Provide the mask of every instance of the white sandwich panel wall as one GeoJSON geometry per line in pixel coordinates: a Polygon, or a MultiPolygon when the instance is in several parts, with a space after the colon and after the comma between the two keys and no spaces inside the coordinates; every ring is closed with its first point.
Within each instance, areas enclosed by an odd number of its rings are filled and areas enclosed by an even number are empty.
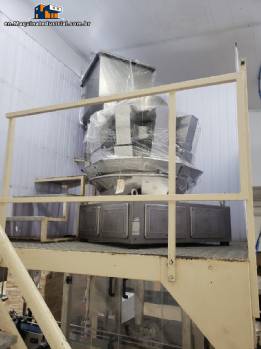
{"type": "MultiPolygon", "coordinates": [[[[3,26],[0,32],[0,45],[3,50],[0,56],[0,91],[1,95],[0,112],[0,186],[2,182],[5,146],[7,134],[7,121],[4,114],[7,112],[59,103],[79,100],[81,94],[79,77],[26,34],[23,30],[13,27],[9,28],[3,26]]],[[[15,149],[14,157],[13,174],[11,182],[12,193],[16,195],[27,195],[34,192],[34,179],[38,177],[75,175],[80,173],[79,167],[74,163],[74,157],[82,157],[82,148],[83,132],[79,123],[79,110],[75,109],[58,113],[53,113],[19,119],[16,124],[15,149]]],[[[2,23],[6,18],[0,13],[0,19],[2,23]]]]}
{"type": "MultiPolygon", "coordinates": [[[[237,100],[236,87],[235,83],[231,83],[205,87],[177,92],[177,113],[181,115],[184,114],[194,114],[199,120],[199,127],[198,142],[195,152],[195,166],[203,171],[198,183],[193,189],[193,193],[234,193],[239,192],[240,188],[239,163],[239,151],[237,121],[237,100]]],[[[243,202],[230,202],[231,214],[232,234],[233,240],[246,240],[245,217],[245,208],[243,202]]]]}

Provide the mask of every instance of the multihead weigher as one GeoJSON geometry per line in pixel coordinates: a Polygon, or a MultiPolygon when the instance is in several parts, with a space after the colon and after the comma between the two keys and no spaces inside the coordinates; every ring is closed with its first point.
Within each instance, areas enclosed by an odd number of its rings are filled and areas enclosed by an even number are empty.
{"type": "MultiPolygon", "coordinates": [[[[141,195],[152,194],[159,195],[168,193],[168,105],[166,96],[151,96],[98,106],[95,110],[86,108],[82,110],[82,123],[86,130],[84,143],[85,153],[85,161],[84,170],[90,184],[94,186],[97,195],[141,195]]],[[[168,204],[163,202],[125,202],[113,203],[82,204],[80,208],[79,233],[79,239],[94,242],[139,245],[166,244],[168,231],[168,204]]],[[[93,93],[103,95],[152,86],[155,73],[155,69],[142,64],[104,53],[99,53],[95,58],[85,76],[82,84],[84,98],[94,97],[93,93]]],[[[176,212],[176,232],[177,242],[184,243],[203,243],[216,242],[229,243],[231,238],[230,215],[229,207],[178,202],[176,212]]],[[[203,172],[194,165],[194,156],[196,143],[199,136],[199,119],[193,115],[178,115],[176,122],[176,193],[183,194],[193,189],[203,172]]]]}

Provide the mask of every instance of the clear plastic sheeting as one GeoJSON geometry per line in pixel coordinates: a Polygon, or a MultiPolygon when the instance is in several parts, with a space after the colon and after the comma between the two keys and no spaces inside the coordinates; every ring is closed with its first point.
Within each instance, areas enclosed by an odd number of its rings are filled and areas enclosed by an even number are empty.
{"type": "Polygon", "coordinates": [[[95,163],[99,160],[132,157],[151,157],[168,160],[168,131],[166,127],[168,123],[168,107],[165,101],[159,97],[146,97],[139,99],[124,101],[95,113],[90,117],[90,122],[84,139],[85,147],[86,160],[91,163],[95,163]]]}
{"type": "MultiPolygon", "coordinates": [[[[150,96],[119,102],[115,102],[85,107],[81,110],[80,121],[86,130],[84,143],[85,155],[85,164],[84,168],[89,180],[101,194],[144,194],[168,192],[167,182],[168,166],[168,112],[167,95],[160,96],[150,96]]],[[[136,61],[112,55],[101,51],[95,56],[82,80],[82,97],[87,98],[117,94],[154,86],[155,69],[136,61]]],[[[185,115],[177,118],[177,141],[176,145],[177,165],[177,193],[183,193],[191,189],[196,183],[202,172],[193,166],[193,157],[194,145],[198,128],[198,119],[192,115],[185,115]]]]}
{"type": "MultiPolygon", "coordinates": [[[[159,189],[159,194],[168,192],[167,180],[168,168],[168,107],[165,96],[152,96],[120,102],[97,112],[91,116],[85,138],[85,170],[91,183],[103,194],[143,194],[155,193],[155,188],[159,189]],[[125,189],[118,190],[120,180],[121,186],[125,189]],[[165,180],[159,177],[165,174],[165,180]],[[146,175],[144,179],[140,174],[146,175]],[[146,184],[151,181],[151,185],[146,184]]],[[[195,149],[195,144],[199,134],[198,119],[192,115],[177,116],[176,168],[177,172],[177,193],[183,193],[193,188],[202,172],[193,166],[193,153],[195,149]]]]}
{"type": "Polygon", "coordinates": [[[179,158],[192,164],[194,163],[194,154],[195,154],[200,134],[200,129],[198,119],[193,115],[181,114],[177,116],[176,124],[176,153],[179,158]]]}
{"type": "MultiPolygon", "coordinates": [[[[85,148],[85,160],[91,164],[103,159],[110,159],[132,157],[149,157],[158,158],[164,160],[168,160],[168,106],[164,99],[160,97],[146,97],[122,102],[121,102],[97,112],[92,115],[84,138],[85,148]]],[[[179,115],[177,118],[177,138],[176,151],[179,158],[192,164],[195,150],[199,135],[198,119],[192,115],[179,115]]]]}

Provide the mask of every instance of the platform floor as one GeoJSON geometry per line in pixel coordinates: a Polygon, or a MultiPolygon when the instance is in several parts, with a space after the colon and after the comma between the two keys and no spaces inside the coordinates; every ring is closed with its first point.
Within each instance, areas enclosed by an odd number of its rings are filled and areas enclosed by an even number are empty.
{"type": "MultiPolygon", "coordinates": [[[[46,243],[34,242],[16,242],[18,241],[12,243],[16,249],[37,249],[67,251],[92,252],[115,254],[122,254],[158,256],[167,256],[167,247],[153,247],[131,248],[108,245],[76,241],[46,243]]],[[[211,245],[189,246],[177,246],[176,253],[177,258],[188,259],[209,259],[231,261],[246,261],[248,256],[247,249],[247,243],[231,243],[230,246],[215,246],[211,245]]]]}

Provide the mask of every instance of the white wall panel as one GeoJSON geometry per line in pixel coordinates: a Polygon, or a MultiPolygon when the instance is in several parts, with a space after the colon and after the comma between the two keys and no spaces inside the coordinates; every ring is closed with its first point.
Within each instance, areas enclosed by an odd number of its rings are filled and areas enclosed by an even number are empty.
{"type": "MultiPolygon", "coordinates": [[[[177,93],[177,112],[180,114],[193,114],[199,119],[200,131],[195,154],[195,166],[203,171],[197,186],[193,190],[194,193],[225,193],[238,192],[240,187],[239,174],[239,154],[237,128],[236,88],[234,83],[226,84],[183,91],[177,93]]],[[[230,203],[231,211],[232,234],[234,240],[245,240],[245,234],[244,203],[230,203]]]]}
{"type": "MultiPolygon", "coordinates": [[[[73,101],[80,99],[80,82],[78,76],[59,61],[32,39],[23,31],[17,28],[10,28],[2,27],[0,34],[0,46],[2,50],[0,57],[0,137],[0,182],[2,178],[4,158],[4,153],[7,131],[7,121],[5,117],[5,112],[57,103],[73,101]]],[[[12,185],[13,194],[26,195],[32,193],[34,188],[33,182],[36,177],[65,175],[74,175],[80,172],[78,166],[74,164],[73,158],[81,155],[83,134],[79,125],[78,116],[78,109],[68,111],[18,119],[16,126],[15,149],[12,185]]],[[[0,20],[4,21],[4,16],[0,14],[0,20]]]]}
{"type": "Polygon", "coordinates": [[[194,114],[199,120],[200,130],[195,155],[195,166],[204,171],[198,184],[195,188],[195,192],[199,193],[201,192],[208,193],[239,192],[239,157],[238,148],[237,125],[236,91],[235,84],[224,84],[215,86],[200,88],[179,92],[177,94],[177,110],[178,114],[194,114]]]}
{"type": "MultiPolygon", "coordinates": [[[[23,27],[22,30],[28,35],[39,43],[55,56],[58,60],[66,65],[72,70],[79,76],[81,76],[83,72],[82,68],[86,68],[86,58],[81,56],[78,51],[74,49],[72,44],[68,44],[67,40],[64,40],[56,30],[55,28],[46,28],[42,30],[44,28],[27,27],[23,27]]],[[[1,12],[7,16],[11,20],[18,20],[18,19],[26,21],[26,20],[30,21],[33,18],[35,2],[34,4],[33,1],[24,0],[1,0],[1,12]]],[[[1,26],[2,29],[2,23],[1,26]]]]}
{"type": "Polygon", "coordinates": [[[252,162],[252,177],[253,185],[256,186],[261,186],[261,132],[261,111],[250,111],[249,115],[250,121],[251,148],[252,162]]]}

